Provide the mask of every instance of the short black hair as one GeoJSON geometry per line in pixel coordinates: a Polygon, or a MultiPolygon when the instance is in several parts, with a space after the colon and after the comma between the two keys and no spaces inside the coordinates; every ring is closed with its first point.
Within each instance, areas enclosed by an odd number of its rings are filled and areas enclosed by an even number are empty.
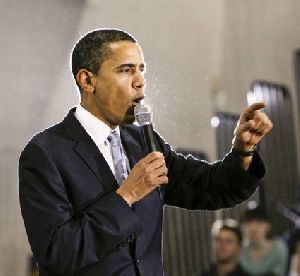
{"type": "Polygon", "coordinates": [[[107,51],[107,45],[110,43],[120,41],[129,41],[137,44],[137,40],[133,36],[126,32],[118,29],[98,29],[90,32],[81,37],[74,47],[72,52],[71,61],[72,71],[74,78],[77,84],[76,77],[77,73],[82,69],[85,69],[95,74],[97,74],[99,70],[102,63],[105,59],[109,53],[107,51]]]}
{"type": "Polygon", "coordinates": [[[239,244],[241,245],[242,243],[242,239],[243,239],[241,230],[238,223],[239,222],[234,219],[227,219],[223,220],[216,220],[213,225],[212,228],[212,236],[215,237],[220,233],[220,231],[224,230],[232,232],[236,237],[239,244]]]}
{"type": "Polygon", "coordinates": [[[226,231],[230,231],[235,234],[235,235],[237,239],[239,244],[241,245],[242,243],[242,234],[240,228],[236,226],[232,226],[224,224],[223,224],[220,229],[219,231],[226,230],[226,231]]]}
{"type": "Polygon", "coordinates": [[[263,208],[260,206],[258,206],[254,208],[249,208],[245,210],[240,219],[241,224],[242,223],[245,223],[253,221],[259,221],[271,223],[271,221],[270,219],[263,208]]]}

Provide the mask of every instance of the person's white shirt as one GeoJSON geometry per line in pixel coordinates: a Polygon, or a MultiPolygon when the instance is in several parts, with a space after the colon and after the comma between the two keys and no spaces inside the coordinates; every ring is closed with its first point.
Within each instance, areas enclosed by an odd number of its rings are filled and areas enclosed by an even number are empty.
{"type": "MultiPolygon", "coordinates": [[[[112,130],[109,126],[85,109],[80,105],[78,105],[75,112],[75,116],[83,127],[94,142],[104,157],[110,168],[113,174],[115,175],[115,170],[114,166],[109,142],[107,138],[110,134],[112,130]]],[[[122,148],[127,166],[127,170],[129,171],[128,158],[127,160],[126,154],[123,147],[122,148]]],[[[115,129],[120,136],[120,130],[118,125],[115,129]]]]}

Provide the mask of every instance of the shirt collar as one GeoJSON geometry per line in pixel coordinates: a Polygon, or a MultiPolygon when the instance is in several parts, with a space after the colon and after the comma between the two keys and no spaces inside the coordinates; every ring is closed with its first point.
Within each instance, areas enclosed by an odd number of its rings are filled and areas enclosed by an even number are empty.
{"type": "MultiPolygon", "coordinates": [[[[92,114],[80,105],[78,105],[76,109],[75,115],[76,117],[84,128],[94,141],[97,144],[103,144],[107,139],[112,130],[109,126],[99,119],[92,114]]],[[[120,136],[120,130],[118,125],[114,130],[116,130],[120,136]]]]}

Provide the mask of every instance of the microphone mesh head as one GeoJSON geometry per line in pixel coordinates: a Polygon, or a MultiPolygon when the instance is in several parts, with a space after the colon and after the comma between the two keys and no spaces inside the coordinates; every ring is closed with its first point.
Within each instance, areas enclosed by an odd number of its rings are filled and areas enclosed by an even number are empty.
{"type": "Polygon", "coordinates": [[[136,120],[140,127],[141,126],[142,126],[153,123],[152,122],[152,114],[150,106],[145,104],[137,103],[134,109],[134,115],[136,120]]]}

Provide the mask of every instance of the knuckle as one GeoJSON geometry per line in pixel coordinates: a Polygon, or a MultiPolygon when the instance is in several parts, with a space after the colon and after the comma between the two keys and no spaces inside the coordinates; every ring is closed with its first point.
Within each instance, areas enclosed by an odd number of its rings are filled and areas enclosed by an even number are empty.
{"type": "Polygon", "coordinates": [[[151,154],[150,152],[148,156],[152,158],[156,157],[155,156],[155,152],[151,152],[151,154]]]}
{"type": "Polygon", "coordinates": [[[141,164],[141,168],[143,171],[147,171],[147,169],[148,167],[146,162],[144,162],[141,164]]]}
{"type": "Polygon", "coordinates": [[[255,125],[255,124],[254,120],[249,120],[247,123],[249,128],[253,128],[255,125]]]}
{"type": "Polygon", "coordinates": [[[161,152],[157,151],[154,152],[156,158],[157,157],[158,158],[163,157],[163,154],[161,152]]]}
{"type": "Polygon", "coordinates": [[[150,172],[152,171],[151,166],[145,166],[145,168],[144,169],[146,174],[152,173],[150,172]]]}

